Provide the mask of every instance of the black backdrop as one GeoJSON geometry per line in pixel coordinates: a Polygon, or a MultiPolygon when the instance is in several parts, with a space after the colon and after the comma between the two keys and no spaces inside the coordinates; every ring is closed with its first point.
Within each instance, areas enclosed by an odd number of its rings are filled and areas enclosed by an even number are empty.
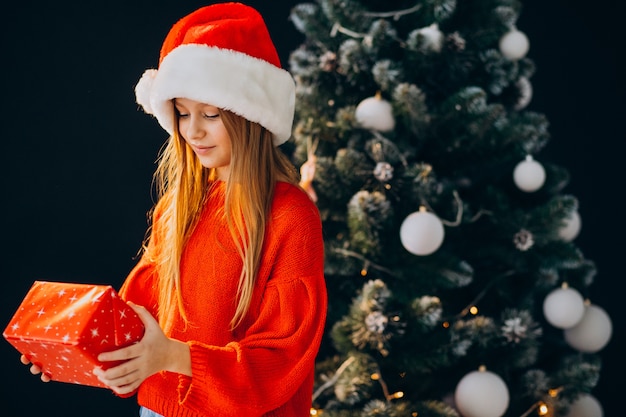
{"type": "MultiPolygon", "coordinates": [[[[146,212],[151,204],[150,186],[155,157],[165,135],[156,122],[137,110],[132,89],[144,69],[155,66],[161,43],[172,22],[203,3],[196,1],[121,1],[51,2],[39,0],[8,3],[2,10],[2,82],[3,102],[2,180],[0,278],[3,284],[0,325],[3,329],[33,281],[38,279],[119,285],[132,266],[146,227],[146,212]]],[[[624,370],[624,328],[620,306],[625,292],[616,290],[624,276],[623,174],[625,90],[621,19],[625,16],[623,3],[616,0],[527,0],[518,27],[530,37],[530,57],[535,60],[534,95],[530,108],[545,113],[551,123],[552,142],[540,157],[565,165],[573,176],[567,192],[579,197],[583,226],[577,241],[587,257],[595,261],[600,272],[589,294],[592,302],[605,308],[613,320],[614,336],[602,353],[605,365],[594,395],[602,402],[606,416],[623,415],[620,378],[624,370]]],[[[42,384],[19,363],[17,352],[7,342],[0,342],[0,370],[4,383],[1,392],[2,416],[136,416],[135,399],[119,399],[106,390],[58,383],[42,384]]],[[[286,18],[295,0],[264,1],[249,1],[265,15],[283,61],[303,40],[286,18]]]]}

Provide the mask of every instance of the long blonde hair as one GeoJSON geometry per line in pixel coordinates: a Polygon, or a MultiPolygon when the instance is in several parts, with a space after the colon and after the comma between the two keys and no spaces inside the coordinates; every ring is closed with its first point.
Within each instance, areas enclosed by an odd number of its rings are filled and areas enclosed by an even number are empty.
{"type": "MultiPolygon", "coordinates": [[[[276,181],[280,180],[298,184],[298,172],[290,161],[272,142],[272,134],[260,125],[228,111],[220,110],[220,116],[230,137],[232,147],[229,176],[226,180],[224,214],[231,234],[243,263],[243,267],[239,278],[236,309],[230,324],[232,329],[238,326],[247,314],[252,298],[255,281],[259,268],[266,227],[276,181]]],[[[154,176],[159,208],[158,227],[152,228],[147,240],[156,239],[156,245],[143,244],[146,254],[156,265],[159,285],[158,298],[158,321],[166,331],[171,329],[173,313],[178,311],[186,325],[188,320],[180,290],[180,262],[184,246],[192,233],[205,200],[210,194],[210,185],[216,177],[215,169],[208,169],[202,166],[195,154],[178,132],[178,121],[175,114],[174,132],[161,151],[154,176]]]]}

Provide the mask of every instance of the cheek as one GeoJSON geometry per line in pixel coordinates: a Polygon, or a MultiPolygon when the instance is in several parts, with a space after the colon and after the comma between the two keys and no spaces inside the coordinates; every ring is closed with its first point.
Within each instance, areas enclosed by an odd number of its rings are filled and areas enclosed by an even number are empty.
{"type": "Polygon", "coordinates": [[[185,136],[186,136],[185,132],[187,131],[187,123],[179,121],[178,124],[177,128],[178,134],[180,137],[186,141],[185,136]]]}
{"type": "Polygon", "coordinates": [[[231,140],[229,135],[225,128],[226,127],[221,126],[220,128],[215,131],[216,135],[219,139],[221,146],[227,147],[230,151],[231,147],[231,140]]]}

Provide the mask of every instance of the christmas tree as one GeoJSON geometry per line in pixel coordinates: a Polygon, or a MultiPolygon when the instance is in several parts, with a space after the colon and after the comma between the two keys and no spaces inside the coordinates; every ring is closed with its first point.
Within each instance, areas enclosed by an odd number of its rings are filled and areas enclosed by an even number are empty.
{"type": "Polygon", "coordinates": [[[597,271],[594,262],[586,258],[575,242],[581,226],[577,198],[564,190],[570,178],[567,169],[544,159],[541,152],[551,140],[547,116],[527,109],[532,97],[533,61],[527,57],[530,42],[517,23],[523,3],[513,0],[397,0],[320,0],[296,5],[289,16],[305,40],[290,56],[289,67],[297,82],[296,123],[292,157],[301,168],[302,184],[320,208],[326,241],[326,273],[329,290],[328,329],[319,356],[312,414],[343,416],[491,417],[540,415],[602,417],[602,407],[592,394],[602,368],[599,353],[611,338],[612,324],[606,312],[587,297],[597,271]]]}

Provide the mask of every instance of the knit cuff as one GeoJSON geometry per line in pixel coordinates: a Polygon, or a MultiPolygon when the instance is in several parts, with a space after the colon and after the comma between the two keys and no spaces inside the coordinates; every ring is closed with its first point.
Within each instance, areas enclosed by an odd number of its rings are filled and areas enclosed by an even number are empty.
{"type": "MultiPolygon", "coordinates": [[[[203,410],[208,402],[208,394],[206,389],[196,388],[193,383],[199,377],[207,374],[208,364],[206,350],[192,341],[187,343],[190,349],[192,376],[191,378],[185,375],[180,375],[178,389],[179,403],[189,408],[196,410],[203,410]]],[[[205,388],[205,384],[201,382],[196,382],[195,384],[205,388]]]]}

